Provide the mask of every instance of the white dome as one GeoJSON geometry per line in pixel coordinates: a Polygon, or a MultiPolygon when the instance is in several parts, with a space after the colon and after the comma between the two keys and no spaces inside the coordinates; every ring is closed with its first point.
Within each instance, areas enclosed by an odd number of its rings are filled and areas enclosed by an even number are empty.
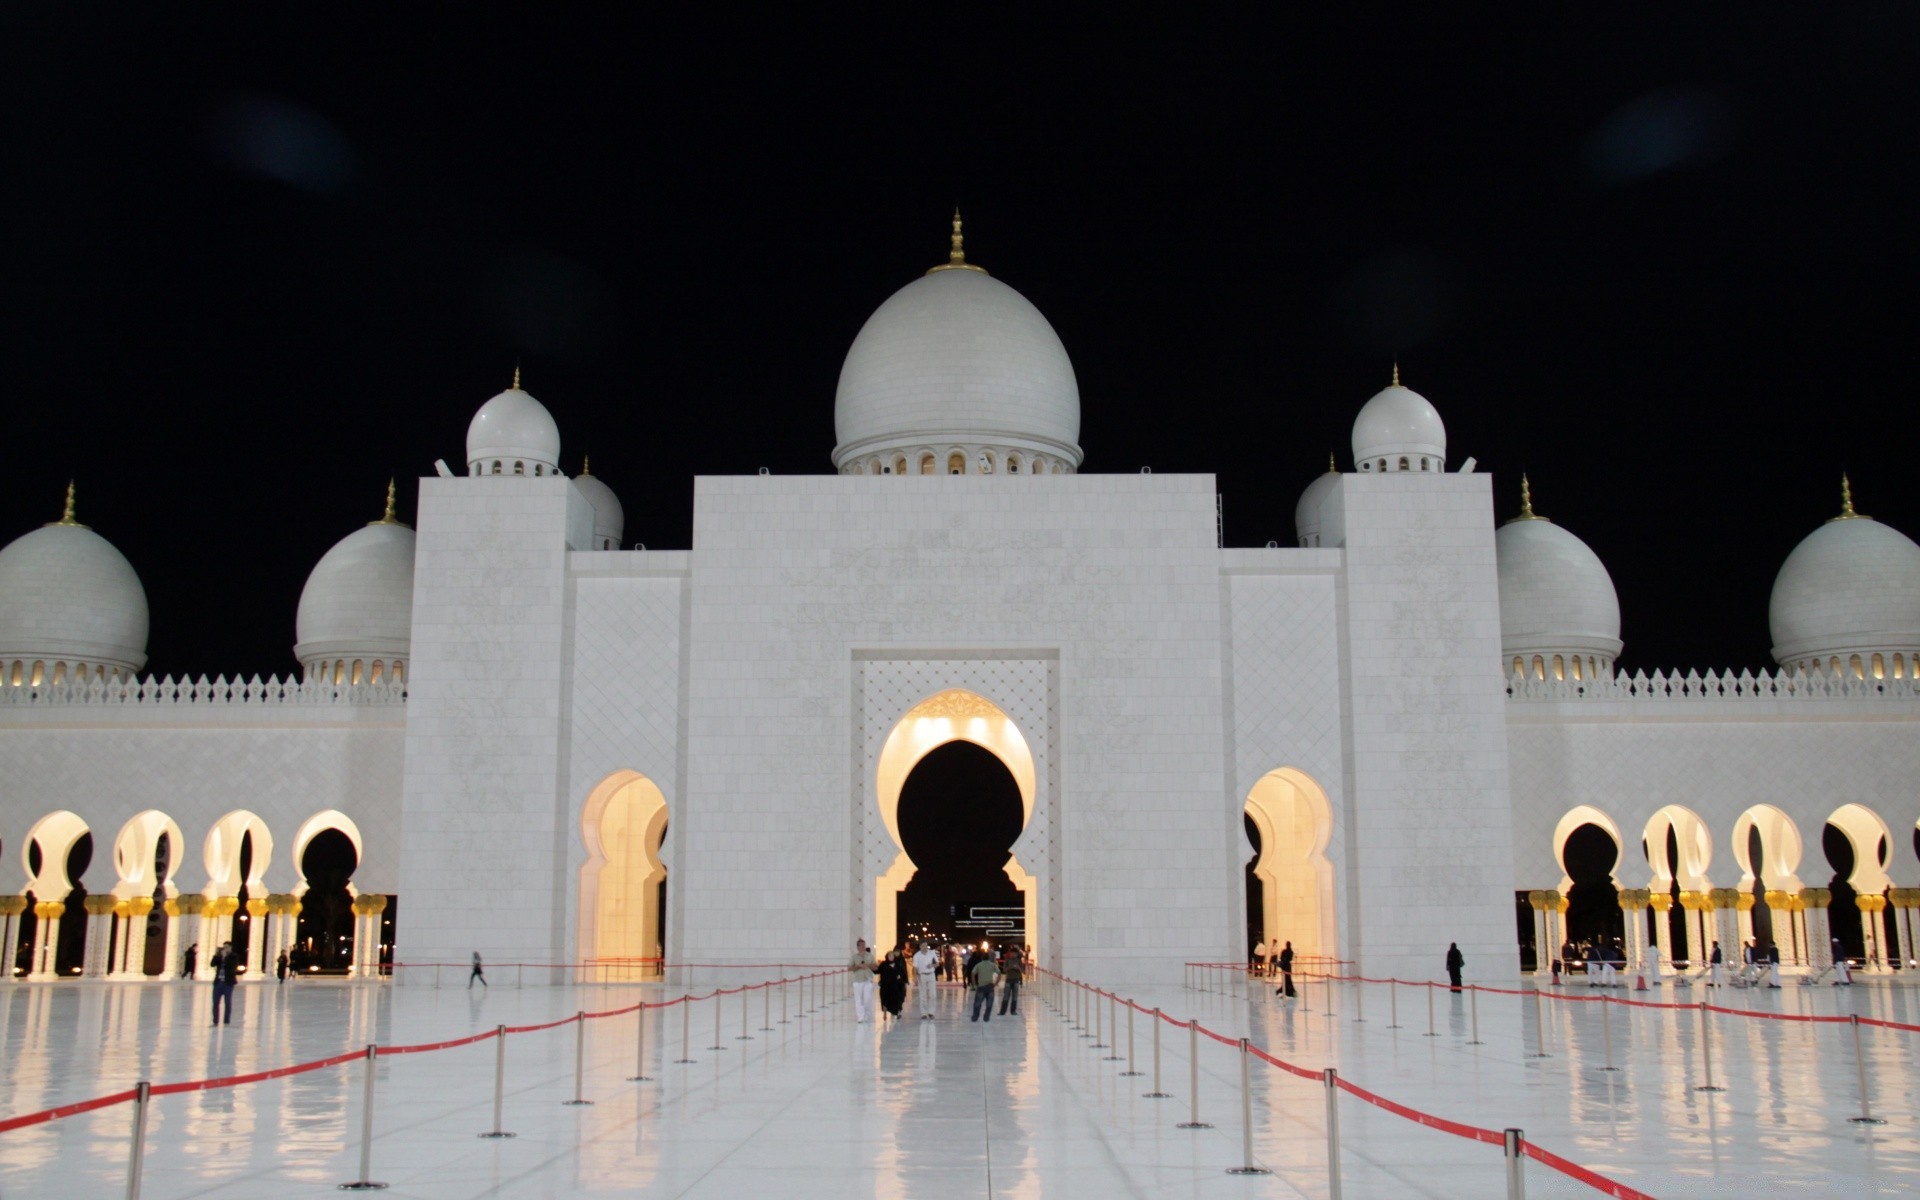
{"type": "Polygon", "coordinates": [[[71,523],[71,492],[67,518],[20,536],[0,551],[0,664],[44,662],[49,669],[56,663],[110,668],[133,675],[145,664],[150,618],[142,583],[124,556],[110,543],[83,525],[71,523]]]}
{"type": "Polygon", "coordinates": [[[1396,365],[1392,383],[1369,400],[1357,415],[1352,434],[1357,471],[1443,470],[1446,456],[1446,432],[1436,408],[1424,397],[1400,384],[1396,365]]]}
{"type": "Polygon", "coordinates": [[[1316,478],[1303,492],[1296,506],[1296,529],[1299,545],[1303,547],[1319,546],[1322,526],[1322,504],[1338,483],[1340,475],[1330,456],[1328,470],[1316,478]]]}
{"type": "Polygon", "coordinates": [[[1870,670],[1873,656],[1899,654],[1908,661],[1920,647],[1920,546],[1893,528],[1852,512],[1850,498],[1842,515],[1815,529],[1794,548],[1780,568],[1772,591],[1769,612],[1774,658],[1783,666],[1830,667],[1835,657],[1847,669],[1855,655],[1862,656],[1861,671],[1870,670]]]}
{"type": "Polygon", "coordinates": [[[467,433],[467,457],[470,474],[543,475],[557,474],[561,438],[555,421],[542,404],[520,388],[517,370],[513,386],[491,398],[475,415],[467,433]]]}
{"type": "MultiPolygon", "coordinates": [[[[390,506],[388,517],[353,532],[335,544],[313,568],[303,590],[297,611],[295,656],[310,669],[332,662],[363,664],[363,681],[369,678],[373,662],[403,662],[409,657],[415,547],[415,531],[393,519],[390,506]]],[[[349,672],[341,682],[355,682],[349,672]]]]}
{"type": "Polygon", "coordinates": [[[965,450],[970,472],[984,449],[1003,461],[1008,453],[1055,459],[1069,471],[1081,463],[1079,393],[1071,362],[1055,331],[1040,312],[1017,291],[958,260],[954,269],[938,268],[898,290],[877,309],[857,335],[844,362],[836,392],[834,466],[853,471],[864,457],[932,451],[944,469],[948,453],[965,450]]]}
{"type": "Polygon", "coordinates": [[[1531,515],[1530,503],[1521,516],[1503,524],[1495,534],[1504,673],[1512,673],[1514,658],[1520,658],[1522,670],[1549,678],[1588,678],[1609,676],[1622,646],[1617,591],[1603,563],[1585,542],[1548,520],[1531,515]],[[1584,660],[1577,673],[1573,662],[1584,660]]]}
{"type": "Polygon", "coordinates": [[[590,474],[587,462],[583,461],[582,471],[572,481],[575,487],[591,504],[595,512],[593,546],[596,550],[616,550],[620,548],[624,529],[624,516],[623,507],[612,489],[598,478],[590,474]]]}

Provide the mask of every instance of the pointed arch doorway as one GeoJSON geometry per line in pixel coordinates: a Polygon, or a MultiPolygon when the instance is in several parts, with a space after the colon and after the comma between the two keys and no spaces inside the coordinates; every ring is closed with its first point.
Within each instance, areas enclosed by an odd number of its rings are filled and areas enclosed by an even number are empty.
{"type": "MultiPolygon", "coordinates": [[[[898,944],[906,932],[900,928],[901,898],[922,868],[908,849],[910,839],[926,859],[929,876],[937,876],[938,838],[927,844],[919,835],[903,839],[900,806],[910,778],[924,762],[933,770],[959,763],[977,785],[993,791],[995,773],[967,751],[949,751],[928,762],[930,755],[956,742],[970,743],[993,758],[1010,778],[1019,798],[1018,825],[1009,839],[1005,861],[998,866],[1019,896],[1020,926],[1017,934],[1010,929],[982,930],[983,937],[998,941],[1020,940],[1040,953],[1039,880],[1021,863],[1015,842],[1032,822],[1036,783],[1035,763],[1029,744],[1016,723],[997,704],[970,690],[950,688],[918,702],[894,725],[879,753],[875,779],[879,811],[894,852],[890,866],[875,879],[873,915],[876,946],[889,947],[898,944]]],[[[982,813],[988,823],[1004,823],[1010,814],[982,813]]],[[[994,840],[993,830],[985,830],[986,841],[994,840]]],[[[990,795],[982,803],[996,808],[990,795]]]]}
{"type": "Polygon", "coordinates": [[[1248,947],[1265,940],[1277,957],[1281,945],[1291,941],[1297,961],[1338,958],[1335,870],[1326,853],[1332,834],[1332,809],[1318,782],[1296,768],[1282,767],[1263,775],[1249,792],[1243,805],[1243,820],[1253,854],[1246,867],[1248,890],[1248,947]]]}
{"type": "Polygon", "coordinates": [[[632,770],[615,771],[592,790],[581,812],[581,833],[587,856],[579,874],[578,956],[595,967],[593,978],[602,981],[656,979],[665,954],[667,868],[660,855],[668,827],[668,806],[663,793],[649,777],[632,770]]]}

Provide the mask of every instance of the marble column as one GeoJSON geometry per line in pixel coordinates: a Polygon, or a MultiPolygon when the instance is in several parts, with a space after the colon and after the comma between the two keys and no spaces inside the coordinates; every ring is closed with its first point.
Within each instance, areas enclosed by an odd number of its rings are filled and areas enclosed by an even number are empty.
{"type": "Polygon", "coordinates": [[[87,915],[85,948],[83,959],[83,975],[88,978],[103,978],[108,974],[113,933],[112,926],[119,901],[115,896],[108,895],[89,895],[82,900],[87,915]]]}
{"type": "Polygon", "coordinates": [[[246,902],[249,930],[249,942],[247,954],[247,973],[243,978],[256,982],[270,977],[270,970],[263,968],[263,964],[271,961],[266,957],[267,939],[269,932],[267,920],[268,904],[265,899],[251,898],[246,902]]]}
{"type": "Polygon", "coordinates": [[[1831,890],[1823,888],[1804,888],[1799,895],[1807,910],[1807,935],[1809,966],[1816,972],[1822,972],[1834,966],[1831,950],[1831,938],[1828,909],[1831,899],[1831,890]]]}
{"type": "Polygon", "coordinates": [[[1654,928],[1654,939],[1664,967],[1671,968],[1673,961],[1671,945],[1670,911],[1674,901],[1670,893],[1650,889],[1649,905],[1655,913],[1654,928]]]}
{"type": "Polygon", "coordinates": [[[177,977],[181,970],[183,947],[179,944],[182,930],[181,909],[177,898],[168,898],[163,902],[162,909],[164,915],[163,936],[163,959],[160,978],[169,979],[177,977]]]}
{"type": "Polygon", "coordinates": [[[57,938],[57,921],[65,913],[65,903],[58,901],[35,903],[34,910],[37,922],[33,956],[33,968],[29,975],[30,979],[42,981],[55,979],[54,966],[57,938]]]}
{"type": "Polygon", "coordinates": [[[15,971],[15,956],[18,947],[21,915],[27,911],[27,899],[21,895],[0,896],[0,940],[0,945],[4,945],[4,960],[0,964],[0,983],[13,983],[17,978],[15,971]]]}

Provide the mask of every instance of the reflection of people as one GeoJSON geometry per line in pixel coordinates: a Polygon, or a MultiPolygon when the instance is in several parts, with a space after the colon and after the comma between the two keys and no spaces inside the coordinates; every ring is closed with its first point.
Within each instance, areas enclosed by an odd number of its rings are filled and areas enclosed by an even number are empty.
{"type": "Polygon", "coordinates": [[[193,978],[196,970],[198,953],[197,948],[197,942],[188,946],[183,958],[182,978],[193,978]]]}
{"type": "Polygon", "coordinates": [[[1832,941],[1832,955],[1836,977],[1834,984],[1838,986],[1850,986],[1852,981],[1851,976],[1851,964],[1846,955],[1839,940],[1836,936],[1832,941]]]}
{"type": "Polygon", "coordinates": [[[984,1019],[990,1021],[992,1016],[995,985],[998,977],[998,970],[991,956],[981,953],[969,970],[969,978],[975,992],[970,1019],[976,1021],[984,1019]]]}
{"type": "Polygon", "coordinates": [[[933,1019],[937,999],[938,975],[942,956],[928,944],[922,943],[913,957],[918,1005],[921,1019],[933,1019]]]}
{"type": "Polygon", "coordinates": [[[1276,989],[1276,994],[1291,999],[1298,998],[1294,987],[1292,974],[1295,955],[1289,939],[1284,945],[1278,957],[1278,965],[1282,980],[1282,986],[1276,989]]]}
{"type": "Polygon", "coordinates": [[[906,964],[898,948],[889,952],[876,971],[881,1008],[890,1018],[898,1019],[904,1003],[907,983],[906,964]]]}
{"type": "Polygon", "coordinates": [[[1464,957],[1456,943],[1451,943],[1445,959],[1445,964],[1450,980],[1450,990],[1455,993],[1459,993],[1462,989],[1462,972],[1464,965],[1464,957]]]}
{"type": "Polygon", "coordinates": [[[875,960],[864,939],[858,939],[855,952],[849,962],[849,968],[853,973],[853,984],[856,1018],[856,1023],[864,1023],[870,1020],[873,1014],[875,986],[873,976],[876,966],[875,960]]]}
{"type": "Polygon", "coordinates": [[[230,942],[223,942],[216,950],[211,960],[214,986],[213,997],[212,1024],[218,1025],[231,1023],[233,990],[237,981],[237,957],[230,942]],[[224,1020],[222,1013],[224,1004],[224,1020]]]}
{"type": "Polygon", "coordinates": [[[1023,978],[1023,958],[1019,947],[1008,948],[1003,957],[1000,968],[1004,984],[999,1010],[1001,1015],[1018,1015],[1018,995],[1023,978]]]}
{"type": "Polygon", "coordinates": [[[481,954],[476,950],[472,954],[471,970],[467,986],[468,991],[476,980],[485,988],[490,987],[484,976],[481,954]]]}

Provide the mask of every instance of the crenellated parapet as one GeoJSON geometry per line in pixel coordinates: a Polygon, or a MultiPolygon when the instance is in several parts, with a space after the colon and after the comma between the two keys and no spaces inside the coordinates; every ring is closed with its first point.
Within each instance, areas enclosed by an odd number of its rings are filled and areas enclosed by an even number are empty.
{"type": "Polygon", "coordinates": [[[1702,674],[1695,669],[1684,672],[1640,672],[1595,680],[1540,680],[1517,672],[1507,679],[1507,696],[1514,701],[1684,701],[1688,700],[1721,701],[1920,700],[1920,680],[1909,678],[1860,678],[1848,673],[1785,671],[1755,674],[1751,670],[1702,674]]]}
{"type": "Polygon", "coordinates": [[[0,707],[107,707],[336,706],[372,707],[405,705],[405,683],[354,686],[283,678],[179,678],[169,677],[121,681],[108,680],[0,688],[0,707]]]}

